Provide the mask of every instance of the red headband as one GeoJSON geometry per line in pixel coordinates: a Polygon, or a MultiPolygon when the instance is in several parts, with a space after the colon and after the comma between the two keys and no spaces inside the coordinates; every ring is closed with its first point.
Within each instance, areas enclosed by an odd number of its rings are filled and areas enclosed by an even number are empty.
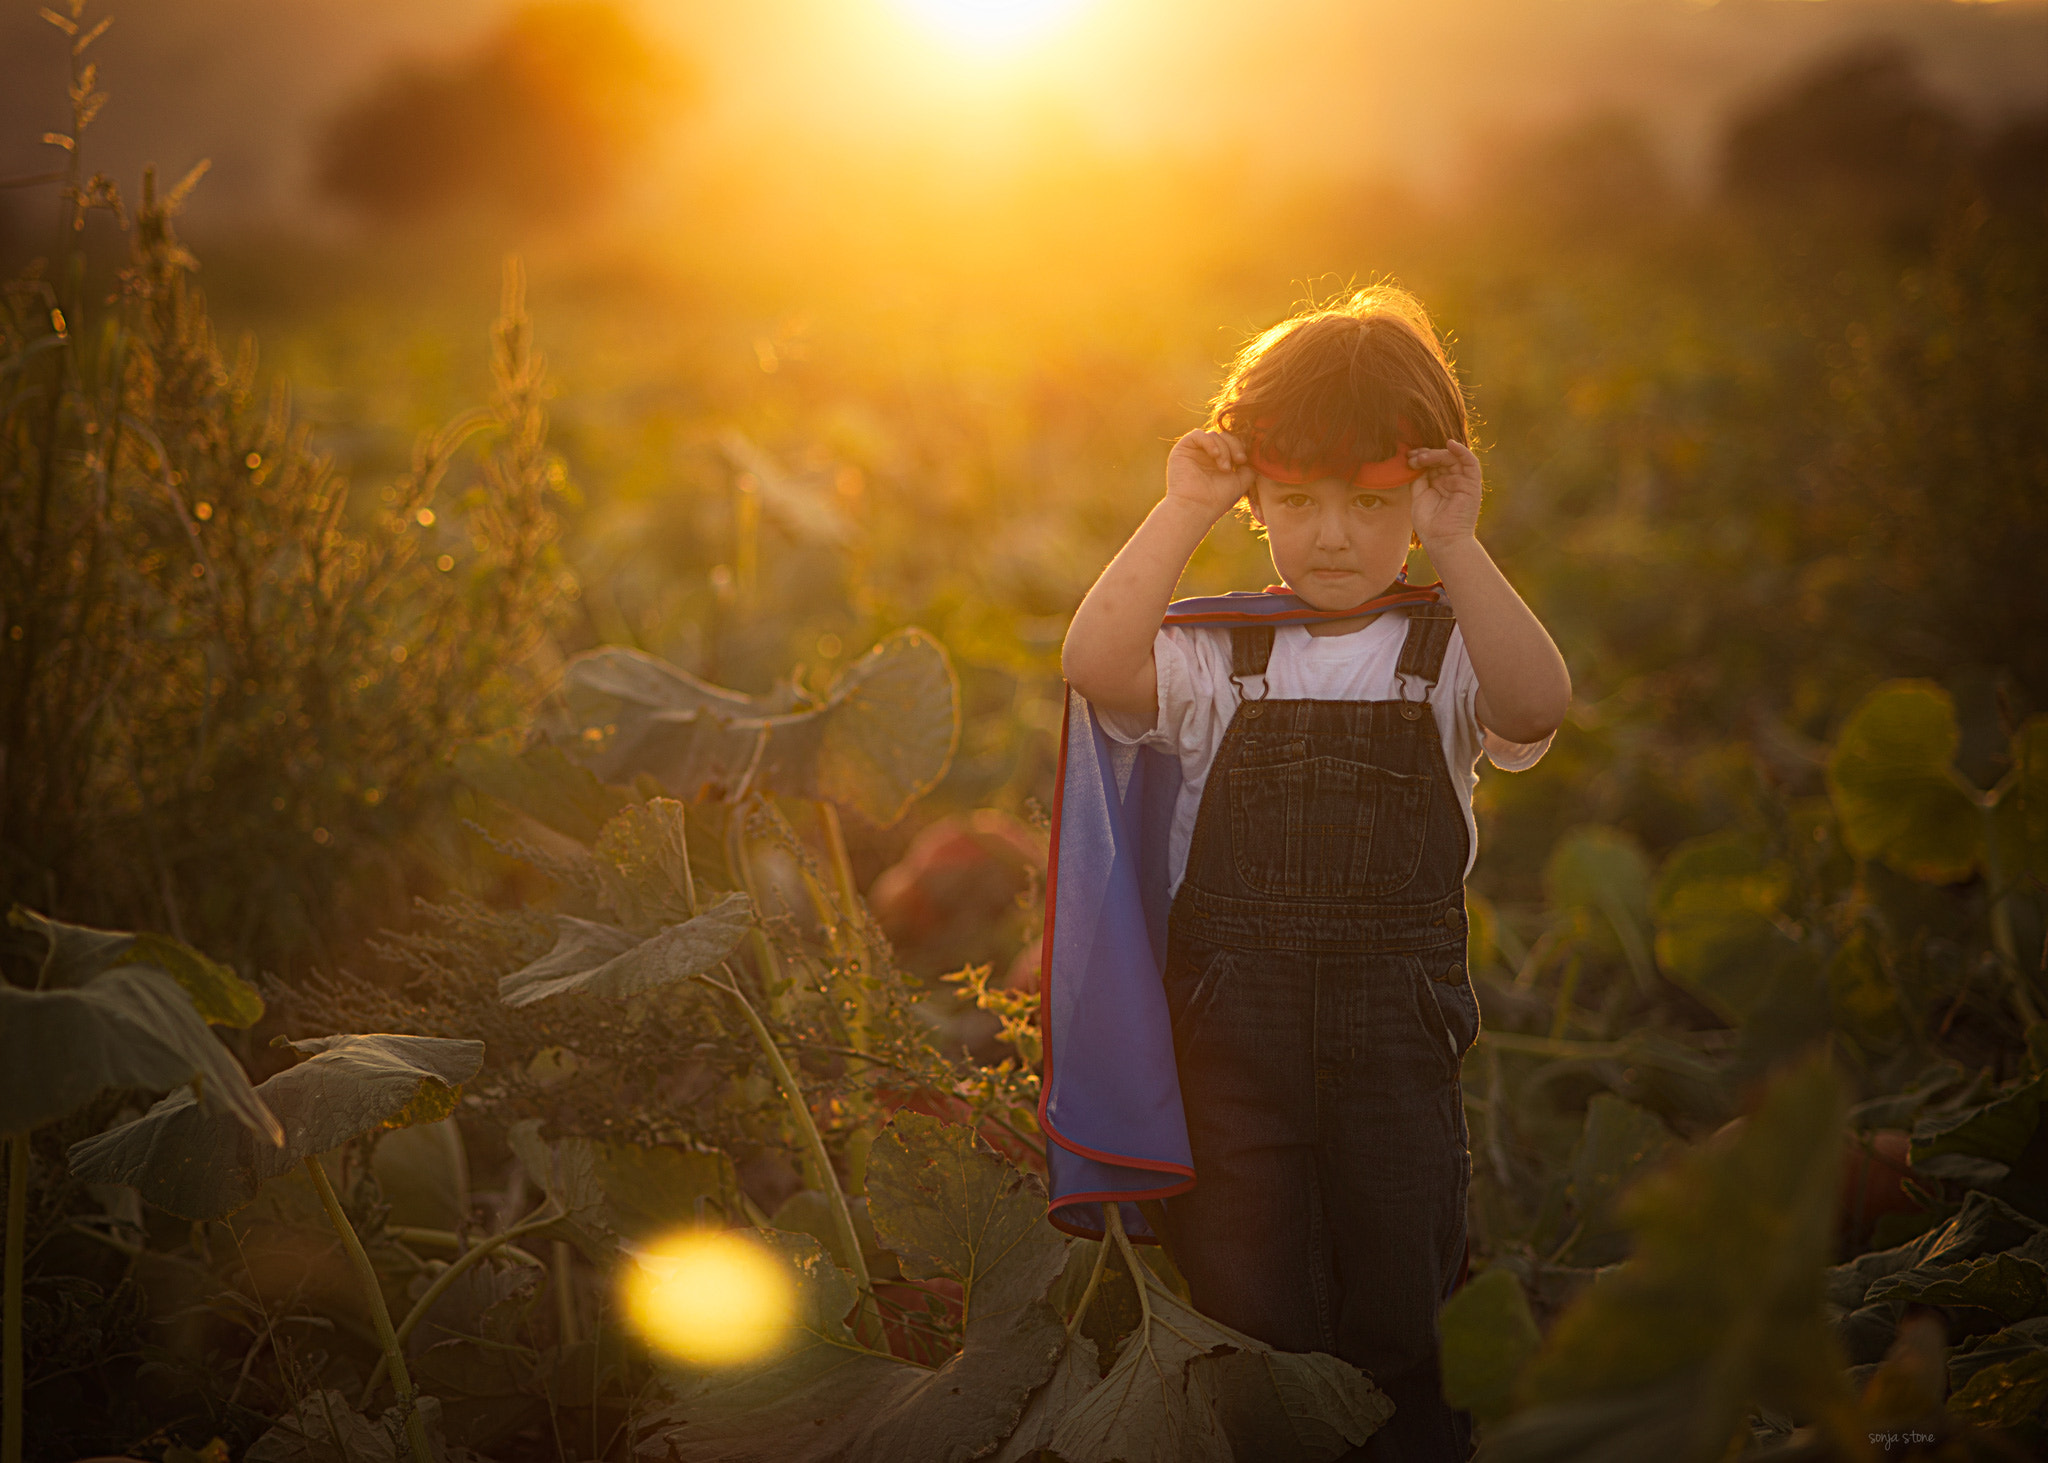
{"type": "MultiPolygon", "coordinates": [[[[1268,455],[1260,436],[1253,436],[1249,445],[1249,462],[1259,475],[1277,484],[1296,485],[1340,475],[1335,469],[1323,464],[1290,465],[1268,455]]],[[[1404,485],[1423,475],[1423,470],[1408,465],[1408,454],[1414,449],[1410,443],[1398,441],[1394,455],[1381,460],[1362,464],[1351,480],[1354,485],[1362,487],[1388,488],[1404,485]]],[[[1263,418],[1259,424],[1262,428],[1271,424],[1263,418]]]]}

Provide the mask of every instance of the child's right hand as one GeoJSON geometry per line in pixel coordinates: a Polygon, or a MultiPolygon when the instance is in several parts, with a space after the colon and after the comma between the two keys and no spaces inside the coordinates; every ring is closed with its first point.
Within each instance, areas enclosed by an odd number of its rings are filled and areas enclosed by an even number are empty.
{"type": "Polygon", "coordinates": [[[1207,513],[1212,521],[1229,511],[1252,487],[1257,479],[1242,441],[1230,433],[1195,430],[1184,434],[1173,446],[1168,459],[1166,497],[1192,503],[1207,513]]]}

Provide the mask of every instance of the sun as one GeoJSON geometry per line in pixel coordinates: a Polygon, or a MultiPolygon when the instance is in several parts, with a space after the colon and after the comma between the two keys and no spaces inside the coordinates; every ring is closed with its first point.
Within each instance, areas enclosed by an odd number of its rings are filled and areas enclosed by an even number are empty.
{"type": "Polygon", "coordinates": [[[938,34],[962,47],[986,51],[996,51],[1036,41],[1050,34],[1088,0],[897,0],[898,5],[938,34]]]}

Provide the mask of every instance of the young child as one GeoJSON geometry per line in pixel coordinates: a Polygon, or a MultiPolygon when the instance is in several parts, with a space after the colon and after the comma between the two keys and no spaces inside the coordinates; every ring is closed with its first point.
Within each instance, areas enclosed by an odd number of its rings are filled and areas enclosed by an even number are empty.
{"type": "MultiPolygon", "coordinates": [[[[1082,601],[1066,638],[1062,661],[1071,689],[1043,1009],[1048,1039],[1045,1118],[1054,1160],[1054,1220],[1080,1233],[1101,1229],[1085,1216],[1118,1199],[1125,1229],[1157,1228],[1202,1312],[1282,1350],[1331,1352],[1366,1370],[1398,1409],[1357,1457],[1461,1460],[1469,1428],[1441,1399],[1435,1313],[1462,1273],[1469,1160],[1458,1070],[1480,1022],[1466,967],[1465,879],[1476,849],[1470,802],[1480,752],[1509,771],[1534,765],[1569,706],[1570,679],[1556,646],[1475,537],[1482,490],[1461,388],[1427,315],[1410,295],[1382,286],[1278,324],[1243,351],[1202,429],[1182,436],[1169,455],[1165,494],[1082,601]],[[1282,587],[1168,607],[1172,590],[1207,531],[1241,501],[1264,530],[1282,587]],[[1144,800],[1164,838],[1164,958],[1143,973],[1143,921],[1116,935],[1114,888],[1127,865],[1141,904],[1149,854],[1119,831],[1090,835],[1083,823],[1144,800]],[[1419,542],[1442,577],[1440,586],[1406,587],[1405,556],[1419,542]],[[1166,764],[1139,786],[1134,746],[1166,764]],[[1171,1074],[1143,1076],[1164,1048],[1170,1023],[1171,1074]],[[1174,1084],[1188,1160],[1175,1150],[1174,1084]]],[[[1149,918],[1152,955],[1161,954],[1157,911],[1149,918]]]]}

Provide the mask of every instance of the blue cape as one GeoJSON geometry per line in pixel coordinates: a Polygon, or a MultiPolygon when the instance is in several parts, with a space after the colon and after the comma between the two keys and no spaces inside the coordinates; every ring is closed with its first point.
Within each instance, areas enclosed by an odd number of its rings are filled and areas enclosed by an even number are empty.
{"type": "MultiPolygon", "coordinates": [[[[1039,1011],[1045,1058],[1038,1122],[1047,1139],[1051,1223],[1072,1234],[1102,1237],[1102,1204],[1119,1202],[1124,1229],[1135,1239],[1156,1238],[1137,1201],[1162,1199],[1191,1189],[1196,1181],[1182,1108],[1171,1029],[1162,984],[1169,906],[1168,837],[1182,778],[1177,758],[1155,749],[1130,746],[1107,736],[1092,705],[1069,687],[1053,809],[1039,1011]]],[[[1284,589],[1175,601],[1164,619],[1170,625],[1278,624],[1343,618],[1441,599],[1440,585],[1398,588],[1361,606],[1339,611],[1318,611],[1284,589]]]]}

